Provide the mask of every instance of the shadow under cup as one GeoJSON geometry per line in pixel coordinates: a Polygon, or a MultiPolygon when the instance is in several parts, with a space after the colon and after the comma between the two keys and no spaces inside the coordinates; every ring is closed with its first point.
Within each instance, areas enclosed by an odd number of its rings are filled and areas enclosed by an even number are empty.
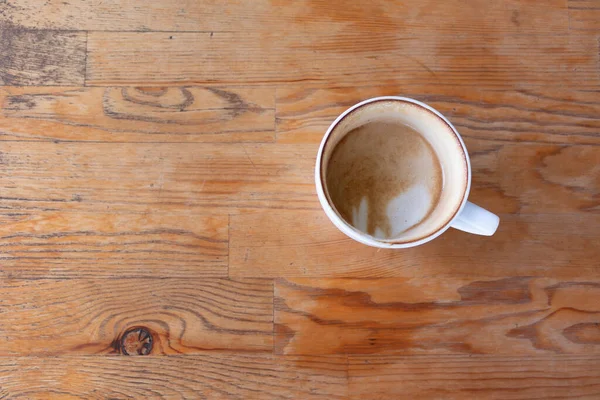
{"type": "Polygon", "coordinates": [[[321,146],[321,155],[319,166],[320,183],[329,206],[339,219],[336,224],[342,223],[347,228],[370,240],[390,244],[409,244],[437,236],[446,229],[464,204],[468,195],[470,176],[470,169],[466,149],[459,136],[450,123],[434,110],[406,99],[397,98],[385,99],[379,98],[356,105],[345,113],[330,128],[321,146]],[[437,202],[424,218],[414,226],[386,239],[377,238],[365,231],[357,229],[338,212],[330,196],[327,184],[327,175],[328,165],[335,148],[346,135],[355,129],[372,122],[380,122],[407,125],[416,131],[428,142],[438,159],[442,172],[442,188],[437,202]]]}

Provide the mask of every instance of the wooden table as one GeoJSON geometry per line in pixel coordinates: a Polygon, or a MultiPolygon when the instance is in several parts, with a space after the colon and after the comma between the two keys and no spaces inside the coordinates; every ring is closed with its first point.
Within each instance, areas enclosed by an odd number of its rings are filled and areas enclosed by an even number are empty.
{"type": "Polygon", "coordinates": [[[600,0],[415,0],[395,1],[279,0],[199,1],[150,0],[1,0],[0,11],[0,398],[145,398],[564,399],[600,399],[600,0]],[[464,137],[474,166],[471,200],[501,216],[500,230],[492,239],[451,231],[425,246],[401,251],[376,250],[353,242],[334,228],[320,208],[312,181],[317,144],[335,116],[361,99],[397,93],[427,102],[448,116],[464,137]]]}

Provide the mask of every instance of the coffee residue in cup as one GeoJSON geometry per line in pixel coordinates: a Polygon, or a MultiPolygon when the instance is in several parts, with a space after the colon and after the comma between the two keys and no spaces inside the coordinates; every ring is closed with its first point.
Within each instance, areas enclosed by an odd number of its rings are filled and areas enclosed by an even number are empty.
{"type": "Polygon", "coordinates": [[[430,144],[415,130],[405,124],[385,122],[370,122],[351,131],[340,141],[334,149],[328,163],[326,174],[327,189],[332,202],[340,215],[352,226],[379,239],[390,239],[422,223],[432,211],[439,200],[443,184],[443,174],[439,160],[430,144]]]}

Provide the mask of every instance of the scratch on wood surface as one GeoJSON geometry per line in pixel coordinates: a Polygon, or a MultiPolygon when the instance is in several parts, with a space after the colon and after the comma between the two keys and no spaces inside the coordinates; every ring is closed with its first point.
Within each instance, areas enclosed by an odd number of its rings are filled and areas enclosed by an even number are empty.
{"type": "Polygon", "coordinates": [[[440,80],[436,73],[423,62],[421,61],[417,58],[413,56],[411,56],[407,54],[403,54],[403,57],[407,58],[411,60],[417,64],[422,67],[432,75],[439,82],[440,80]]]}
{"type": "Polygon", "coordinates": [[[243,144],[241,144],[241,146],[248,160],[256,171],[256,166],[252,160],[247,150],[243,144]]]}

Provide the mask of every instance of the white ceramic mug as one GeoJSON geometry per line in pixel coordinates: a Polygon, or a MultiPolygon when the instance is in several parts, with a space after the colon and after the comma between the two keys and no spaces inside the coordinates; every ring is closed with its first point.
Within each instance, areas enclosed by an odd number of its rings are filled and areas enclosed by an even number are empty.
{"type": "Polygon", "coordinates": [[[434,239],[451,227],[470,233],[489,236],[494,234],[499,224],[498,216],[474,204],[467,201],[471,182],[471,166],[466,146],[454,126],[440,113],[431,107],[414,99],[392,96],[369,99],[355,105],[344,112],[329,127],[321,143],[317,158],[315,173],[316,188],[319,200],[326,214],[336,227],[352,239],[370,246],[385,248],[406,248],[423,244],[434,239]],[[383,240],[372,236],[365,232],[357,229],[345,221],[333,206],[327,190],[324,170],[333,149],[346,134],[365,123],[376,120],[386,113],[418,131],[431,145],[439,158],[444,176],[444,184],[438,204],[434,210],[432,215],[422,228],[417,229],[404,237],[383,240]],[[377,110],[374,104],[381,105],[382,110],[377,110]]]}

